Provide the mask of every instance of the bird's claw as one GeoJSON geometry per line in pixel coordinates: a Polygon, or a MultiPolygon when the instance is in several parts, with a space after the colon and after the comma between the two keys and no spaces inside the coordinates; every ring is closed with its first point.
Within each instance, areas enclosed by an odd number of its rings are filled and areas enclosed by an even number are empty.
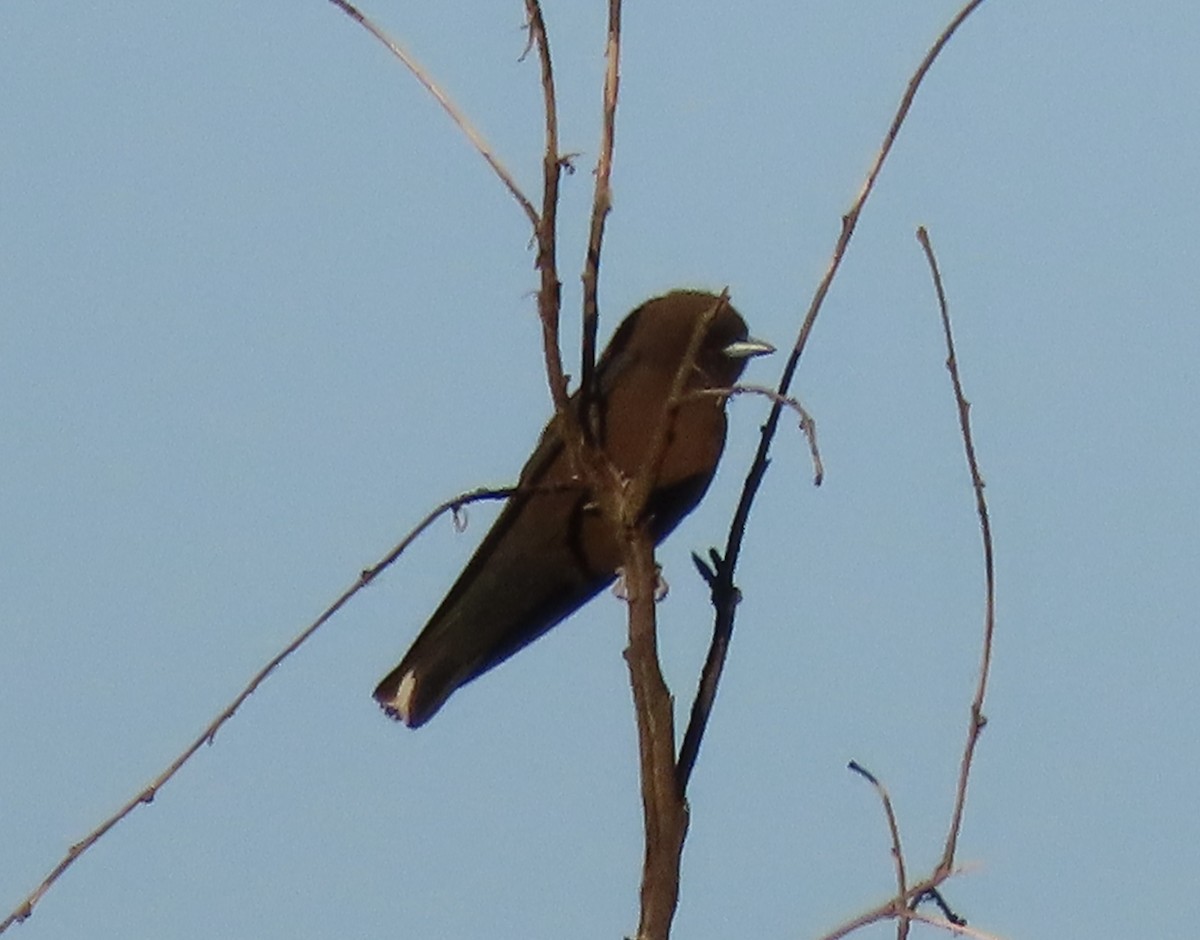
{"type": "MultiPolygon", "coordinates": [[[[616,572],[617,576],[612,589],[614,595],[621,600],[628,601],[631,597],[624,567],[619,567],[616,572]]],[[[656,579],[654,589],[654,602],[660,602],[666,598],[669,593],[670,588],[668,583],[662,574],[662,567],[656,565],[656,579]]]]}

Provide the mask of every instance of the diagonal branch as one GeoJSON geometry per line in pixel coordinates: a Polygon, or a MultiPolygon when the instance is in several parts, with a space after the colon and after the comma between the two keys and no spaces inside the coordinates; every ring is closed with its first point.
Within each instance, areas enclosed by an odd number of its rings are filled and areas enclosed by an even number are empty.
{"type": "Polygon", "coordinates": [[[536,211],[511,174],[495,154],[491,147],[465,114],[433,79],[427,70],[402,46],[348,0],[329,0],[337,7],[369,32],[396,57],[439,103],[497,175],[525,213],[534,229],[538,229],[538,217],[536,211]]]}
{"type": "MultiPolygon", "coordinates": [[[[746,479],[730,528],[724,555],[717,566],[713,583],[714,625],[713,635],[680,753],[678,775],[681,792],[686,792],[715,698],[733,629],[738,594],[733,579],[751,509],[768,467],[770,450],[784,406],[776,402],[763,426],[760,441],[746,479]]],[[[799,362],[827,293],[840,267],[862,211],[913,103],[921,84],[942,50],[969,15],[982,4],[983,0],[970,0],[951,21],[933,44],[914,73],[861,189],[845,216],[829,265],[816,290],[778,385],[778,395],[786,397],[799,362]]]]}
{"type": "Polygon", "coordinates": [[[387,568],[435,521],[447,512],[458,513],[461,508],[469,503],[486,500],[505,499],[518,491],[514,488],[478,489],[455,496],[436,507],[375,565],[361,572],[354,584],[347,589],[258,672],[237,695],[179,755],[144,788],[79,841],[73,844],[58,863],[0,924],[0,934],[15,923],[22,922],[32,915],[34,907],[68,868],[109,831],[133,812],[138,806],[152,802],[158,792],[197,752],[204,744],[211,744],[220,729],[283,661],[293,654],[361,590],[387,568]]]}

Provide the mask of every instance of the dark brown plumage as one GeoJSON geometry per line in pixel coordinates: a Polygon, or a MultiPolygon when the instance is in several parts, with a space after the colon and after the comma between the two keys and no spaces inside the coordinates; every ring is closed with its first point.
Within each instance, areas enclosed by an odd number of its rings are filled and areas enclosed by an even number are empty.
{"type": "MultiPolygon", "coordinates": [[[[613,581],[621,561],[616,539],[585,488],[574,486],[571,462],[554,420],[550,421],[520,475],[520,487],[564,486],[559,490],[518,493],[511,498],[461,574],[399,665],[378,686],[373,695],[389,714],[415,728],[429,720],[456,689],[495,666],[549,630],[613,581]]],[[[646,458],[674,381],[699,320],[720,302],[714,294],[679,290],[643,303],[622,322],[597,364],[598,404],[597,440],[618,470],[633,479],[646,458]]],[[[712,478],[725,442],[724,398],[705,396],[684,400],[675,413],[663,461],[646,510],[655,542],[661,541],[702,498],[712,478]]],[[[746,358],[772,351],[769,345],[749,338],[743,319],[727,302],[709,325],[684,391],[731,386],[742,372],[746,358]]]]}

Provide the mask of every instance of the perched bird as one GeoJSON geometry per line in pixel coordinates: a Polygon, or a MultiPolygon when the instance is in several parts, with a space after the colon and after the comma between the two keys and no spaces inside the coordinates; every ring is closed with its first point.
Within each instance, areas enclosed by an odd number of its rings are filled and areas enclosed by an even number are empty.
{"type": "MultiPolygon", "coordinates": [[[[429,720],[456,689],[497,665],[562,621],[615,579],[621,560],[617,539],[574,467],[555,418],[551,420],[521,473],[518,487],[527,490],[513,495],[451,589],[398,666],[378,686],[373,695],[388,714],[415,728],[429,720]]],[[[700,320],[721,301],[716,295],[697,291],[676,291],[643,303],[621,323],[596,365],[595,439],[621,475],[632,480],[646,459],[675,379],[700,320]]],[[[682,400],[674,415],[660,468],[645,512],[655,543],[665,538],[702,498],[715,472],[726,438],[725,399],[718,396],[693,396],[682,400]]],[[[730,387],[741,374],[747,358],[774,351],[770,345],[749,337],[743,318],[726,302],[709,324],[683,392],[730,387]]],[[[579,392],[570,402],[578,408],[579,392]]]]}

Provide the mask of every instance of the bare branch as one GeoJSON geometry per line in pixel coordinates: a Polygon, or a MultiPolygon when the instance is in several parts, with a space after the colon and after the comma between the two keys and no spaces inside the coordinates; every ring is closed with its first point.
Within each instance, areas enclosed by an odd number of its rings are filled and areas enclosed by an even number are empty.
{"type": "Polygon", "coordinates": [[[621,38],[621,0],[609,0],[602,126],[598,160],[595,172],[595,185],[589,238],[583,275],[583,319],[581,353],[581,413],[588,416],[592,399],[596,392],[594,370],[596,354],[596,337],[598,329],[598,280],[605,223],[612,206],[611,176],[616,126],[615,121],[619,90],[619,73],[621,38]]]}
{"type": "MultiPolygon", "coordinates": [[[[896,869],[897,885],[897,897],[904,897],[907,892],[907,879],[899,829],[890,794],[877,777],[855,761],[851,761],[848,766],[850,770],[864,777],[874,788],[881,801],[886,817],[892,844],[891,852],[896,869]]],[[[907,919],[901,918],[898,922],[898,940],[905,940],[909,932],[907,919]]]]}
{"type": "Polygon", "coordinates": [[[645,845],[638,940],[666,940],[678,901],[680,861],[688,823],[687,806],[677,782],[673,699],[662,676],[657,647],[654,592],[657,573],[651,537],[645,526],[645,511],[664,459],[676,413],[686,397],[682,391],[694,369],[699,349],[715,317],[729,304],[726,290],[697,321],[680,365],[674,374],[665,406],[636,477],[624,487],[616,486],[615,498],[621,529],[626,582],[631,591],[629,620],[630,642],[625,655],[629,666],[637,721],[645,835],[645,845]]]}
{"type": "Polygon", "coordinates": [[[935,875],[909,887],[902,896],[894,897],[858,915],[822,936],[818,940],[839,940],[868,925],[891,919],[928,920],[926,916],[920,914],[911,907],[914,901],[936,888],[950,877],[959,872],[952,870],[945,873],[935,875]]]}
{"type": "Polygon", "coordinates": [[[379,26],[347,0],[329,0],[337,7],[362,26],[396,57],[438,102],[493,170],[519,204],[536,231],[538,227],[538,216],[531,202],[524,194],[512,175],[499,159],[491,147],[465,114],[436,83],[426,69],[405,49],[379,26]]]}
{"type": "Polygon", "coordinates": [[[762,396],[797,413],[799,417],[799,427],[808,441],[814,472],[813,484],[818,487],[823,483],[824,470],[817,440],[815,419],[796,397],[782,395],[769,387],[751,384],[738,384],[726,389],[699,389],[689,393],[689,397],[716,396],[722,398],[726,398],[741,394],[753,394],[762,396]]]}
{"type": "MultiPolygon", "coordinates": [[[[541,224],[537,226],[538,266],[541,276],[538,298],[548,376],[565,446],[621,542],[624,581],[629,601],[629,645],[626,652],[637,718],[645,839],[638,940],[667,940],[678,899],[680,858],[687,827],[687,811],[675,785],[673,703],[661,672],[657,650],[654,595],[657,573],[651,536],[645,526],[644,511],[659,466],[649,460],[628,488],[592,435],[590,416],[594,382],[596,320],[596,286],[604,222],[611,200],[609,189],[614,134],[620,40],[620,1],[610,0],[604,121],[588,254],[583,277],[585,291],[582,351],[583,371],[578,408],[570,407],[562,367],[559,332],[561,286],[556,273],[556,211],[563,160],[558,151],[556,103],[548,39],[538,0],[525,0],[531,43],[537,47],[541,64],[546,126],[546,146],[543,163],[544,199],[541,224]]],[[[674,410],[669,404],[660,420],[655,441],[664,445],[674,410]]],[[[693,347],[683,366],[690,369],[696,353],[693,347]]]]}
{"type": "Polygon", "coordinates": [[[78,842],[72,845],[64,856],[42,881],[0,924],[0,934],[13,924],[22,922],[31,915],[36,904],[73,863],[138,806],[152,802],[158,792],[204,744],[211,744],[219,730],[282,662],[296,651],[356,594],[396,560],[434,521],[447,512],[457,513],[465,504],[486,500],[505,499],[518,491],[514,488],[478,489],[460,494],[435,507],[390,551],[376,564],[360,573],[354,584],[348,588],[255,675],[241,691],[177,757],[143,789],[78,842]]]}
{"type": "MultiPolygon", "coordinates": [[[[772,408],[761,434],[760,442],[748,473],[730,528],[724,555],[716,573],[713,591],[714,631],[679,757],[679,786],[685,791],[696,760],[718,686],[733,628],[738,595],[733,578],[751,508],[767,469],[770,450],[783,409],[778,401],[772,408]]],[[[777,388],[779,396],[786,396],[826,294],[841,264],[860,215],[911,107],[919,87],[943,48],[969,15],[982,4],[984,0],[970,0],[951,21],[932,46],[914,73],[862,188],[845,216],[829,265],[815,292],[777,388]]]]}
{"type": "Polygon", "coordinates": [[[917,236],[929,263],[936,291],[947,350],[946,366],[951,377],[964,447],[973,486],[983,545],[985,584],[985,608],[983,646],[976,693],[971,705],[968,733],[960,765],[959,778],[950,827],[938,871],[947,871],[953,866],[958,836],[960,832],[973,757],[981,733],[986,724],[983,708],[990,671],[995,623],[995,578],[993,545],[988,507],[984,493],[985,484],[979,468],[970,425],[970,406],[965,396],[958,368],[948,308],[940,273],[927,232],[924,227],[919,227],[917,236]]]}
{"type": "Polygon", "coordinates": [[[657,573],[652,538],[643,523],[625,529],[623,551],[625,584],[629,592],[629,646],[625,654],[630,674],[637,719],[645,840],[637,940],[667,940],[678,900],[681,856],[688,825],[688,810],[676,787],[673,700],[661,672],[657,649],[655,599],[657,573]]]}
{"type": "MultiPolygon", "coordinates": [[[[568,415],[567,381],[563,367],[559,327],[561,303],[561,285],[557,270],[557,212],[563,160],[559,152],[557,107],[554,75],[547,32],[539,0],[525,0],[529,41],[538,51],[542,85],[545,128],[545,146],[543,158],[543,195],[540,221],[535,227],[537,247],[536,267],[540,276],[538,305],[543,337],[543,351],[552,399],[556,413],[566,426],[574,420],[568,415]]],[[[565,426],[564,438],[578,437],[579,431],[565,426]]]]}

